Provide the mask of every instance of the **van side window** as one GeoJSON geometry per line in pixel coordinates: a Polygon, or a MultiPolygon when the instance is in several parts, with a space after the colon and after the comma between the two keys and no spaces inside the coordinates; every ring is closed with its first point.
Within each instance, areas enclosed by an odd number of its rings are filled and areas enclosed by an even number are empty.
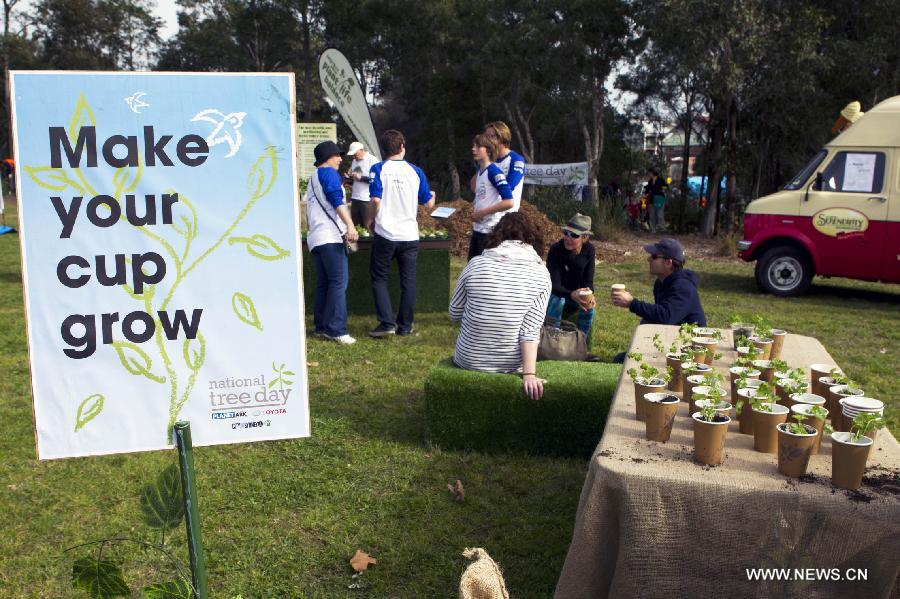
{"type": "Polygon", "coordinates": [[[823,173],[823,185],[821,191],[861,193],[877,193],[882,192],[885,167],[885,154],[881,152],[851,151],[837,152],[823,173]]]}

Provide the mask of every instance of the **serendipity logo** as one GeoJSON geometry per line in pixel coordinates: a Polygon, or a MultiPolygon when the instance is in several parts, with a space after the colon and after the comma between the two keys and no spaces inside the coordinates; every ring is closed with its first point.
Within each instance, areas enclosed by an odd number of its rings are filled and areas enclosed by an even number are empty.
{"type": "Polygon", "coordinates": [[[860,212],[849,208],[828,208],[815,213],[812,218],[813,227],[824,235],[839,238],[844,238],[858,236],[868,229],[869,222],[868,218],[860,212]]]}
{"type": "Polygon", "coordinates": [[[272,368],[274,376],[267,383],[265,374],[241,377],[230,377],[209,381],[209,397],[214,420],[219,420],[247,416],[247,409],[260,408],[271,408],[265,414],[282,414],[288,412],[285,408],[292,391],[294,371],[287,370],[284,363],[277,367],[273,361],[272,368]]]}

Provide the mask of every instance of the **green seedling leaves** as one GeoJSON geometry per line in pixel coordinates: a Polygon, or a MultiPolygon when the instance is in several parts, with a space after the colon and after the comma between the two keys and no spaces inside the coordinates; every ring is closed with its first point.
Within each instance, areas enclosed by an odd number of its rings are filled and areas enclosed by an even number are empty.
{"type": "Polygon", "coordinates": [[[140,510],[146,524],[152,528],[163,529],[172,529],[180,523],[184,515],[184,507],[180,474],[176,465],[171,463],[157,478],[155,482],[146,484],[140,496],[140,510]]]}
{"type": "Polygon", "coordinates": [[[242,321],[262,331],[263,329],[261,322],[258,315],[253,301],[250,297],[239,292],[235,292],[232,298],[232,307],[237,317],[242,321]]]}
{"type": "Polygon", "coordinates": [[[110,560],[99,560],[93,557],[86,557],[75,560],[72,570],[72,583],[74,588],[87,591],[91,598],[102,599],[129,595],[130,591],[124,580],[121,570],[117,564],[110,560]]]}
{"type": "Polygon", "coordinates": [[[156,375],[151,372],[152,362],[150,358],[138,345],[128,342],[114,342],[112,345],[116,351],[121,363],[129,373],[139,376],[144,376],[153,381],[162,384],[167,379],[163,376],[156,375]]]}
{"type": "Polygon", "coordinates": [[[273,240],[265,235],[256,234],[251,237],[241,237],[235,236],[228,239],[228,245],[240,244],[244,244],[247,251],[255,257],[268,261],[274,261],[282,259],[290,255],[290,252],[282,248],[273,240]]]}
{"type": "Polygon", "coordinates": [[[181,580],[158,583],[142,588],[142,597],[145,599],[192,599],[194,596],[190,586],[181,580]]]}
{"type": "Polygon", "coordinates": [[[78,406],[76,417],[76,425],[74,431],[77,432],[86,424],[94,418],[99,415],[103,408],[105,399],[103,395],[95,394],[84,399],[78,406]]]}

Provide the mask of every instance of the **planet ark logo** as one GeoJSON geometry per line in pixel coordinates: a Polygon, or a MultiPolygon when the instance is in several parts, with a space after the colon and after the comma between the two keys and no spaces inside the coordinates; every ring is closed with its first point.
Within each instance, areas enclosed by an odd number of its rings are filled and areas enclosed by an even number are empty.
{"type": "Polygon", "coordinates": [[[267,383],[265,374],[242,377],[229,377],[209,381],[209,396],[214,419],[232,418],[247,415],[243,411],[248,408],[282,406],[286,405],[291,394],[293,381],[287,378],[294,375],[293,371],[286,370],[284,364],[277,368],[273,362],[273,369],[275,376],[267,383]]]}

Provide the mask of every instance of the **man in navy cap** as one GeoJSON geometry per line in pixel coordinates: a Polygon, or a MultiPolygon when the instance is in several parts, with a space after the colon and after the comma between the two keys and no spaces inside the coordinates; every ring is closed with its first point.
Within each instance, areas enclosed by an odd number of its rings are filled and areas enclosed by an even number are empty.
{"type": "Polygon", "coordinates": [[[657,277],[653,290],[654,304],[638,300],[625,290],[613,290],[612,301],[615,306],[626,308],[642,318],[641,324],[663,324],[678,325],[686,323],[694,323],[705,327],[707,323],[697,289],[697,277],[693,272],[684,268],[685,261],[683,248],[676,239],[663,239],[655,243],[645,245],[644,249],[648,254],[649,273],[657,277]]]}

